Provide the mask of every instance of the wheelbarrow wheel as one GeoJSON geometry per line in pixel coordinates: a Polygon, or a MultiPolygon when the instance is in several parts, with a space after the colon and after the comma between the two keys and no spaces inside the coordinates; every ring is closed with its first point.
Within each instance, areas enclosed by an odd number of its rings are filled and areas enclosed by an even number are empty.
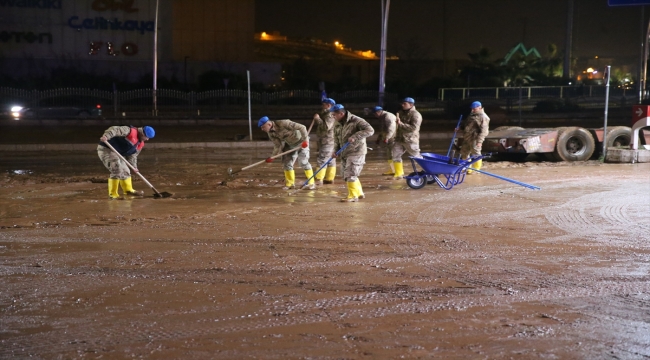
{"type": "Polygon", "coordinates": [[[408,186],[414,189],[420,189],[424,187],[427,183],[427,180],[428,176],[415,172],[411,172],[408,176],[406,180],[408,186]]]}
{"type": "Polygon", "coordinates": [[[429,185],[436,183],[434,176],[435,175],[431,175],[427,174],[426,177],[426,181],[427,179],[426,183],[429,185]]]}

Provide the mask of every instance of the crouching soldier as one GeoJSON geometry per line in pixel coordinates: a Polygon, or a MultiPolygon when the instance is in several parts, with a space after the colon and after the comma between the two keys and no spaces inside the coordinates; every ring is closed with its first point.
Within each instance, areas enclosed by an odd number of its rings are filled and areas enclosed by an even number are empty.
{"type": "MultiPolygon", "coordinates": [[[[346,110],[342,104],[336,104],[330,110],[333,114],[336,123],[334,129],[335,151],[339,150],[347,143],[347,147],[339,154],[343,177],[346,182],[348,190],[348,196],[340,200],[343,202],[355,202],[359,199],[365,198],[361,184],[358,178],[362,170],[367,152],[366,138],[374,134],[374,130],[368,122],[346,110]]],[[[336,153],[332,153],[332,157],[337,157],[336,153]]]]}
{"type": "Polygon", "coordinates": [[[273,156],[292,149],[297,150],[282,156],[282,160],[285,178],[285,183],[284,190],[295,189],[295,177],[294,164],[297,160],[300,167],[304,169],[305,176],[310,181],[303,189],[315,189],[312,167],[309,162],[310,153],[308,133],[304,125],[288,120],[278,120],[272,121],[266,116],[259,119],[258,126],[262,131],[266,132],[274,145],[272,156],[266,159],[267,164],[273,162],[273,156]]]}
{"type": "Polygon", "coordinates": [[[131,126],[112,126],[106,130],[100,139],[97,149],[98,155],[105,167],[109,170],[110,174],[108,181],[108,192],[109,198],[114,199],[119,198],[118,188],[121,187],[125,195],[135,195],[140,196],[143,194],[134,190],[132,186],[132,180],[129,168],[105,143],[107,142],[137,170],[137,158],[143,147],[144,143],[155,136],[155,132],[152,127],[146,126],[138,128],[131,126]]]}

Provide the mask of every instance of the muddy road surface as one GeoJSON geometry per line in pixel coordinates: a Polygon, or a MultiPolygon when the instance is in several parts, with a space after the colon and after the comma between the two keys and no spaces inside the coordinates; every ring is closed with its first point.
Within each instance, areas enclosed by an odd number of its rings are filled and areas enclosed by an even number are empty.
{"type": "Polygon", "coordinates": [[[238,169],[269,155],[245,150],[236,154],[210,150],[145,150],[139,160],[141,173],[159,190],[176,193],[172,198],[154,199],[144,183],[136,178],[133,185],[147,197],[107,200],[107,173],[95,153],[2,153],[0,161],[0,358],[209,359],[430,359],[650,359],[650,164],[601,164],[595,161],[578,164],[535,162],[521,163],[489,162],[485,170],[543,188],[539,192],[483,175],[473,175],[448,192],[432,184],[416,191],[381,174],[388,167],[379,151],[370,152],[361,179],[367,198],[357,203],[339,203],[347,191],[342,181],[291,196],[282,189],[281,163],[264,164],[228,179],[226,168],[238,169]]]}

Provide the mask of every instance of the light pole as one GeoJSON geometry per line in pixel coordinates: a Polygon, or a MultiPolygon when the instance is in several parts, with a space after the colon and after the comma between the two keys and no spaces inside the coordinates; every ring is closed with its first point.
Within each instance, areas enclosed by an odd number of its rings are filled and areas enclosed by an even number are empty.
{"type": "Polygon", "coordinates": [[[152,93],[153,99],[153,116],[158,116],[157,99],[157,76],[158,66],[157,62],[158,58],[157,50],[158,38],[158,24],[159,4],[159,0],[156,0],[155,14],[154,29],[154,37],[153,54],[154,65],[153,74],[153,89],[152,93]]]}
{"type": "Polygon", "coordinates": [[[567,19],[566,31],[565,48],[563,70],[563,78],[567,79],[571,78],[571,66],[572,46],[573,24],[574,0],[568,0],[567,19]]]}
{"type": "Polygon", "coordinates": [[[386,55],[386,47],[387,27],[389,10],[390,4],[390,0],[381,0],[382,26],[381,37],[380,62],[379,69],[380,67],[379,84],[379,91],[378,106],[384,106],[385,86],[386,55]]]}

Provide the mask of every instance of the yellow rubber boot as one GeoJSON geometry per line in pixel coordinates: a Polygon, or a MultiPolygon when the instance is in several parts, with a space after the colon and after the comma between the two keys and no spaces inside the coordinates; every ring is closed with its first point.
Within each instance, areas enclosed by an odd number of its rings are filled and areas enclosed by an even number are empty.
{"type": "Polygon", "coordinates": [[[479,160],[477,161],[471,165],[471,167],[477,170],[480,170],[482,166],[482,160],[479,160]]]}
{"type": "Polygon", "coordinates": [[[282,188],[285,190],[294,189],[295,187],[295,171],[293,170],[284,170],[285,180],[285,186],[282,188]]]}
{"type": "Polygon", "coordinates": [[[341,202],[357,202],[358,200],[356,188],[356,181],[354,182],[346,182],[348,193],[347,197],[341,199],[341,202]]]}
{"type": "Polygon", "coordinates": [[[108,192],[109,198],[113,199],[117,199],[120,197],[118,192],[120,181],[119,179],[115,179],[109,178],[108,181],[108,192]]]}
{"type": "Polygon", "coordinates": [[[311,169],[303,171],[305,172],[305,175],[308,180],[309,178],[309,180],[307,185],[302,188],[305,189],[313,190],[316,189],[316,188],[313,176],[313,170],[311,169]]]}
{"type": "MultiPolygon", "coordinates": [[[[474,166],[474,164],[473,164],[468,167],[467,166],[466,173],[468,175],[474,174],[473,173],[473,171],[471,170],[474,166]]],[[[465,160],[468,161],[471,159],[469,158],[467,159],[465,160]]]]}
{"type": "Polygon", "coordinates": [[[125,195],[139,196],[143,195],[142,193],[137,191],[133,189],[132,184],[132,178],[130,177],[124,180],[119,180],[120,185],[125,195]]]}
{"type": "Polygon", "coordinates": [[[327,184],[333,184],[336,176],[336,173],[337,171],[335,166],[328,166],[327,168],[326,166],[326,171],[324,183],[327,184]]]}
{"type": "Polygon", "coordinates": [[[363,199],[365,198],[365,194],[363,193],[362,186],[359,179],[358,179],[354,182],[355,186],[355,195],[356,195],[358,199],[363,199]]]}
{"type": "Polygon", "coordinates": [[[393,164],[395,168],[395,172],[394,177],[395,180],[399,180],[403,178],[404,174],[403,166],[403,162],[394,162],[393,164]]]}
{"type": "Polygon", "coordinates": [[[382,175],[395,175],[395,169],[393,160],[387,160],[388,163],[391,169],[392,170],[383,173],[382,175]]]}
{"type": "Polygon", "coordinates": [[[324,170],[320,170],[315,176],[316,184],[319,185],[323,185],[323,180],[326,176],[326,171],[324,170]]]}

